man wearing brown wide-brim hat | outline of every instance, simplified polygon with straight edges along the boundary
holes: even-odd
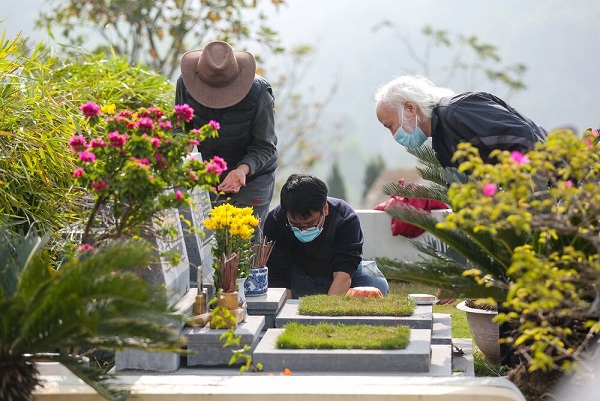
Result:
[[[214,41],[207,44],[203,49],[188,51],[181,58],[181,75],[177,81],[175,104],[189,104],[194,110],[194,117],[191,124],[186,125],[186,129],[199,128],[211,120],[218,122],[220,126],[218,138],[207,138],[198,145],[198,150],[206,161],[218,155],[227,162],[228,168],[222,175],[218,190],[224,192],[230,203],[240,206],[252,206],[257,216],[264,222],[274,192],[275,170],[277,166],[277,139],[274,126],[274,99],[271,86],[264,78],[256,74],[256,61],[251,53],[243,51],[234,51],[228,43],[220,41]]]

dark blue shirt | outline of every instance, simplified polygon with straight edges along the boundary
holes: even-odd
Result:
[[[279,205],[269,213],[264,223],[264,234],[267,239],[275,241],[274,248],[267,264],[269,271],[269,286],[279,288],[290,288],[290,279],[289,272],[292,265],[298,266],[310,276],[332,277],[333,272],[342,271],[351,275],[357,268],[362,259],[362,248],[364,240],[359,218],[355,211],[344,200],[328,197],[329,212],[325,219],[323,229],[320,235],[311,242],[305,243],[298,240],[287,225],[287,218],[284,210]]]

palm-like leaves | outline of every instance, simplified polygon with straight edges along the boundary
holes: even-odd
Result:
[[[501,233],[493,236],[485,232],[476,233],[471,230],[457,229],[442,229],[437,226],[438,221],[433,218],[429,212],[402,205],[388,207],[385,211],[395,219],[418,226],[437,238],[439,241],[427,243],[411,241],[416,248],[429,257],[419,261],[406,261],[383,258],[376,259],[387,278],[424,284],[452,291],[459,296],[469,298],[490,297],[502,302],[506,297],[507,284],[511,279],[505,273],[511,262],[512,250],[515,246],[525,243],[527,235],[517,235],[513,232]],[[445,168],[441,166],[432,149],[426,146],[407,150],[419,159],[423,166],[417,168],[421,177],[431,182],[423,184],[388,182],[381,188],[385,194],[414,198],[431,199],[449,204],[447,189],[453,183],[467,183],[470,177],[454,168]],[[478,282],[474,277],[463,274],[472,268],[481,271],[480,277],[485,277],[484,282]]]
[[[420,184],[412,183],[403,185],[395,182],[385,183],[382,189],[383,194],[401,196],[411,198],[430,199],[449,204],[447,190],[450,185],[455,182],[459,182],[464,183],[468,182],[468,176],[451,167],[447,168],[442,167],[436,158],[432,149],[425,145],[417,148],[407,148],[407,151],[418,158],[422,165],[417,167],[418,174],[429,184]]]
[[[47,255],[39,251],[40,239],[34,236],[26,238],[14,245],[4,236],[0,236],[0,257],[9,262],[0,266],[0,277],[2,281],[0,292],[0,359],[6,361],[14,360],[16,364],[34,360],[41,355],[45,357],[58,360],[102,395],[110,399],[118,399],[124,394],[105,384],[109,377],[98,370],[82,365],[77,357],[64,353],[56,354],[56,350],[77,347],[115,349],[129,347],[150,350],[178,352],[183,348],[178,331],[182,321],[167,305],[164,289],[149,285],[134,273],[131,269],[147,266],[152,254],[151,248],[145,242],[135,241],[110,244],[93,254],[84,254],[78,259],[67,262],[57,272],[52,268]],[[12,284],[17,271],[17,285]]]
[[[500,301],[505,300],[507,284],[510,279],[506,274],[506,270],[510,264],[511,252],[500,242],[493,238],[487,233],[477,233],[467,232],[455,229],[451,230],[437,227],[438,222],[429,212],[411,207],[401,206],[390,206],[385,211],[394,218],[418,226],[439,239],[441,243],[436,241],[427,243],[416,241],[410,241],[417,249],[431,257],[418,261],[410,261],[394,260],[387,258],[378,258],[377,263],[387,278],[424,284],[453,291],[459,296],[469,298],[490,297]],[[483,276],[488,276],[488,286],[481,285],[472,278],[462,274],[470,269],[479,269]]]

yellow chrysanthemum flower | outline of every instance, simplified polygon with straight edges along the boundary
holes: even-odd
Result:
[[[101,111],[106,114],[110,114],[110,115],[114,114],[116,109],[116,105],[112,103],[101,106]]]

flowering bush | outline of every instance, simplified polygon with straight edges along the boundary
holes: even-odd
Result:
[[[193,109],[187,105],[176,105],[171,115],[167,116],[162,109],[155,107],[144,108],[136,111],[126,110],[116,111],[114,105],[99,106],[91,101],[79,107],[87,121],[70,140],[69,145],[77,157],[77,167],[73,173],[76,183],[89,190],[94,201],[88,217],[82,238],[83,247],[97,246],[107,239],[153,233],[151,220],[158,217],[162,211],[189,204],[189,191],[197,187],[209,189],[217,184],[221,173],[226,167],[225,161],[217,157],[204,162],[186,158],[189,148],[208,137],[217,137],[220,126],[217,122],[211,121],[201,128],[174,135],[174,129],[193,119]]]
[[[228,258],[235,253],[239,257],[238,277],[247,277],[251,256],[251,243],[255,229],[258,225],[259,221],[257,217],[253,215],[253,207],[247,207],[241,208],[228,204],[223,204],[213,208],[209,213],[209,217],[203,221],[204,228],[214,231],[215,239],[215,243],[212,249],[214,260],[215,275],[214,276],[216,289],[223,288],[221,278],[222,273],[221,268],[221,261],[224,254]]]
[[[571,371],[576,365],[585,367],[592,354],[587,352],[598,339],[600,331],[600,217],[600,144],[598,131],[589,129],[580,139],[569,131],[555,131],[548,136],[547,142],[537,144],[535,149],[526,154],[495,151],[499,163],[492,165],[484,163],[471,145],[463,145],[454,156],[467,158],[458,168],[469,174],[472,180],[463,184],[453,184],[448,191],[453,210],[439,226],[450,229],[459,228],[500,240],[511,256],[506,272],[512,278],[504,304],[508,312],[498,314],[498,322],[513,322],[515,330],[510,338],[527,369],[516,369],[509,375],[527,396],[535,397],[538,392],[543,393],[561,373]],[[476,268],[465,272],[485,286],[495,286],[496,282]],[[542,381],[531,380],[538,371]]]
[[[564,372],[572,372],[574,367],[587,367],[600,331],[600,146],[598,130],[588,129],[581,139],[569,131],[555,131],[528,153],[496,151],[497,164],[483,163],[476,148],[467,143],[461,144],[454,157],[463,161],[457,170],[430,169],[451,184],[446,196],[454,211],[439,223],[426,212],[404,208],[386,209],[392,217],[419,226],[435,236],[450,248],[440,251],[434,244],[414,243],[417,248],[432,257],[425,260],[413,262],[377,259],[386,277],[437,286],[463,298],[493,298],[502,307],[497,319],[499,323],[508,322],[514,331],[505,340],[514,346],[519,363],[507,374],[529,400],[538,399],[547,394]],[[388,194],[408,196],[398,190]]]

